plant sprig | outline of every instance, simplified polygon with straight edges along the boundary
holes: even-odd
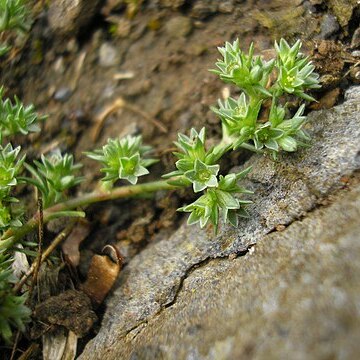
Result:
[[[129,136],[119,139],[108,139],[108,143],[100,149],[97,149],[92,152],[86,152],[87,156],[102,163],[105,166],[99,171],[105,173],[105,177],[102,179],[110,188],[116,180],[123,179],[128,181],[133,185],[137,183],[139,177],[145,175],[149,174],[149,170],[146,168],[159,161],[155,159],[145,157],[151,152],[151,147],[149,146],[142,145],[142,136]]]
[[[217,69],[211,71],[220,76],[224,81],[235,84],[243,91],[237,99],[230,97],[222,102],[219,99],[218,106],[211,109],[221,118],[223,131],[223,141],[232,144],[233,148],[245,147],[250,148],[254,146],[255,150],[262,150],[271,154],[276,160],[278,153],[282,150],[289,152],[296,151],[298,147],[306,146],[310,138],[302,128],[307,117],[303,116],[304,106],[301,106],[293,117],[289,117],[286,100],[286,96],[295,96],[311,101],[315,99],[304,92],[319,88],[319,77],[314,71],[314,67],[306,56],[300,52],[301,44],[299,39],[292,47],[282,38],[279,43],[275,42],[276,59],[266,62],[262,60],[260,56],[254,56],[254,47],[252,43],[248,55],[240,51],[238,39],[233,44],[227,43],[219,51],[224,58],[216,63]],[[271,100],[270,112],[267,120],[259,119],[259,115],[263,107],[265,98]]]
[[[0,0],[0,35],[7,31],[15,31],[19,33],[23,34],[29,31],[31,23],[29,12],[24,0]],[[0,42],[0,56],[4,55],[12,48],[8,44]]]

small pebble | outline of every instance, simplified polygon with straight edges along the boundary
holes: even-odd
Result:
[[[352,38],[351,43],[351,48],[359,48],[360,46],[360,27],[358,27],[355,31]]]
[[[196,2],[192,9],[190,13],[191,16],[197,19],[203,20],[211,15],[215,14],[217,10],[218,6],[217,1],[211,1],[213,0],[207,1],[202,0],[197,2]]]
[[[68,87],[61,87],[55,92],[54,96],[54,100],[58,101],[59,102],[65,103],[70,98],[72,94],[72,90]]]
[[[327,14],[323,16],[323,20],[321,26],[321,31],[318,37],[321,39],[327,39],[329,38],[339,30],[339,25],[335,16]]]
[[[237,258],[237,254],[235,253],[231,253],[228,257],[229,260],[235,260]]]
[[[192,23],[190,18],[183,16],[176,16],[169,20],[165,25],[165,30],[168,34],[171,37],[176,38],[185,37],[191,33],[192,29]]]
[[[312,5],[310,1],[304,1],[303,3],[303,7],[311,14],[313,14],[317,12],[316,8],[313,4]]]
[[[229,14],[233,12],[234,10],[234,6],[233,1],[221,1],[218,7],[219,12],[226,14]]]
[[[57,58],[53,66],[55,72],[57,72],[59,74],[63,74],[65,71],[64,60],[65,59],[61,56]]]
[[[73,35],[89,24],[96,12],[99,4],[102,0],[53,0],[49,2],[47,16],[48,23],[51,30],[56,36],[64,36]]]
[[[115,65],[119,65],[121,60],[120,54],[117,52],[116,48],[111,45],[110,43],[106,42],[100,46],[99,53],[99,65],[103,67],[110,67]]]
[[[350,76],[352,79],[354,83],[359,84],[360,82],[360,66],[356,66],[358,67],[353,67],[350,71]]]
[[[78,52],[79,48],[77,40],[75,38],[71,38],[67,43],[66,46],[66,50],[70,53],[74,53],[74,54]]]
[[[173,10],[177,10],[177,9],[185,4],[185,0],[160,0],[161,7],[162,6],[166,8],[172,8]]]
[[[221,90],[221,96],[223,100],[225,100],[229,98],[231,94],[231,91],[229,86],[224,86]]]

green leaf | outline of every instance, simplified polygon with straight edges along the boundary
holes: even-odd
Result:
[[[289,136],[285,136],[285,137],[279,139],[278,142],[279,144],[285,151],[292,152],[297,150],[297,142],[293,137]]]

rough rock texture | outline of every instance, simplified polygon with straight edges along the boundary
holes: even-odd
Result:
[[[345,195],[339,202],[328,208],[315,211],[310,217],[292,224],[283,232],[276,232],[262,238],[249,254],[234,260],[222,259],[214,260],[194,271],[186,278],[174,304],[166,308],[157,316],[130,332],[103,357],[110,359],[233,359],[253,358],[258,359],[356,359],[360,351],[360,315],[358,307],[360,300],[360,268],[358,260],[360,255],[359,233],[360,229],[360,186],[355,190]]]
[[[360,276],[360,268],[352,260],[359,252],[357,241],[359,209],[359,189],[329,208],[308,213],[336,189],[343,187],[347,177],[360,168],[360,131],[358,115],[360,108],[360,87],[348,91],[345,103],[332,109],[310,114],[308,129],[313,139],[313,147],[285,157],[276,163],[262,156],[253,156],[247,165],[253,165],[253,170],[245,185],[256,191],[250,211],[250,219],[242,222],[238,229],[224,227],[216,238],[211,231],[200,231],[195,227],[182,227],[170,238],[148,247],[131,261],[120,277],[116,290],[110,298],[100,332],[85,348],[80,359],[157,359],[161,358],[170,359],[228,359],[255,354],[262,359],[271,353],[275,359],[293,353],[292,359],[303,358],[307,352],[318,351],[319,356],[335,354],[349,358],[358,345],[352,339],[359,335],[359,324],[355,284]],[[233,262],[224,257],[243,253],[256,243],[254,256],[241,257]],[[293,224],[282,233],[269,234],[279,224]],[[305,221],[295,222],[305,215]]]
[[[101,1],[99,0],[54,0],[49,3],[48,18],[49,25],[52,31],[58,35],[73,35],[90,22],[95,13],[97,8]]]

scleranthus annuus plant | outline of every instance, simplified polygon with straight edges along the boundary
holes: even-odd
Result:
[[[42,198],[44,206],[43,220],[47,223],[51,219],[64,216],[84,216],[83,207],[96,202],[139,195],[169,189],[187,188],[199,197],[193,203],[182,206],[179,211],[189,213],[188,224],[199,223],[201,229],[211,223],[216,233],[221,222],[237,226],[240,216],[247,216],[246,206],[250,201],[242,199],[238,195],[252,193],[239,185],[239,181],[245,177],[251,169],[247,168],[240,172],[224,174],[218,162],[229,151],[244,148],[276,158],[281,151],[291,152],[308,145],[309,137],[302,127],[306,121],[303,104],[291,115],[286,101],[295,97],[306,100],[315,100],[305,91],[319,88],[319,80],[308,58],[300,53],[301,42],[297,41],[292,47],[282,38],[279,43],[275,43],[276,58],[268,61],[254,55],[254,48],[252,44],[248,53],[244,53],[240,48],[238,40],[218,49],[223,59],[217,60],[215,72],[224,82],[234,84],[240,91],[238,98],[229,97],[211,109],[222,119],[222,139],[215,146],[207,147],[205,127],[198,131],[192,128],[189,134],[179,134],[175,144],[178,149],[174,154],[176,158],[175,170],[163,176],[165,180],[138,184],[139,178],[149,173],[149,167],[158,160],[151,157],[152,148],[143,144],[141,136],[110,139],[102,148],[87,152],[87,156],[100,163],[104,186],[94,192],[69,199],[69,190],[83,181],[79,173],[81,165],[76,163],[72,155],[56,152],[47,156],[42,155],[40,160],[28,165],[20,147],[13,147],[6,139],[15,134],[25,134],[39,130],[38,123],[44,119],[37,115],[32,107],[24,107],[17,98],[14,103],[8,99],[2,100],[4,91],[0,90],[0,292],[0,335],[8,342],[11,338],[11,327],[18,327],[21,331],[30,314],[24,304],[24,296],[12,293],[11,257],[15,246],[26,235],[36,228],[39,218],[36,214],[28,222],[24,223],[20,212],[15,209],[19,200],[12,195],[15,187],[21,182],[35,187]],[[12,309],[11,316],[3,311],[5,304]],[[127,181],[130,185],[118,185],[118,181]]]
[[[231,97],[223,101],[219,100],[219,107],[211,109],[222,119],[223,141],[232,145],[234,150],[240,147],[253,148],[257,151],[261,150],[271,154],[275,160],[280,150],[291,152],[296,151],[298,147],[306,146],[310,138],[302,128],[306,120],[303,114],[305,105],[300,106],[294,116],[290,117],[287,109],[286,98],[294,96],[311,101],[316,100],[305,92],[309,90],[319,88],[319,77],[314,71],[314,67],[306,56],[300,53],[301,43],[299,39],[292,47],[282,38],[279,43],[275,42],[276,58],[266,62],[259,56],[254,56],[254,47],[252,43],[248,55],[240,50],[238,40],[232,43],[226,43],[224,47],[218,49],[224,58],[216,63],[217,69],[212,71],[220,76],[225,82],[234,84],[242,91],[237,100]],[[259,115],[266,100],[271,100],[270,112],[267,120],[259,121]]]
[[[19,33],[23,34],[29,31],[30,25],[28,10],[24,0],[0,0],[0,35],[5,33],[7,31],[15,31]],[[0,36],[0,56],[5,54],[10,50],[10,46],[4,42],[2,42]]]

